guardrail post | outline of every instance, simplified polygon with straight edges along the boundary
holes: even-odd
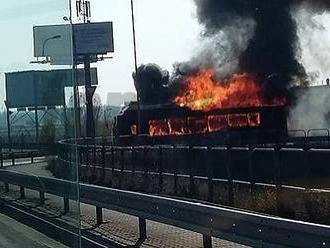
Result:
[[[147,192],[148,180],[148,172],[150,168],[150,166],[148,156],[148,149],[149,148],[145,147],[143,149],[143,160],[141,161],[143,164],[144,179],[143,178],[144,184],[143,182],[144,191]]]
[[[146,219],[142,218],[139,217],[139,240],[142,241],[146,239],[147,238],[146,227]]]
[[[212,248],[212,237],[208,235],[203,235],[203,247],[206,248]]]
[[[281,191],[282,187],[281,172],[281,153],[279,148],[276,148],[274,154],[274,161],[276,173],[275,172],[275,177],[276,195],[276,207],[278,212],[280,211],[281,203]]]
[[[9,184],[8,183],[4,183],[5,192],[8,193],[9,191]]]
[[[163,159],[162,147],[158,147],[158,164],[159,180],[158,191],[159,193],[162,192],[163,184],[163,163],[162,165],[163,160],[162,157]]]
[[[12,159],[12,166],[15,166],[15,157],[14,153],[11,153]]]
[[[99,207],[96,207],[96,219],[97,225],[101,225],[103,222],[103,209]]]
[[[3,153],[1,150],[0,156],[1,164],[1,169],[4,165],[3,160]]]
[[[233,206],[234,204],[234,195],[233,184],[232,167],[232,157],[231,150],[232,149],[228,148],[227,153],[227,158],[226,165],[228,180],[228,201],[230,206]]]
[[[310,156],[309,158],[310,151],[308,149],[304,149],[303,155],[304,157],[304,162],[303,166],[304,170],[304,178],[306,182],[305,188],[309,189],[313,186],[310,182],[309,180],[310,168],[311,168],[310,164],[309,160],[310,162]]]
[[[124,149],[122,146],[120,149],[120,169],[119,184],[119,188],[122,188],[123,184],[122,180],[123,181],[124,165]]]
[[[31,164],[34,163],[34,156],[33,152],[30,153],[31,159]]]
[[[136,157],[137,159],[136,150],[134,146],[132,148],[131,163],[133,176],[136,170],[136,164],[137,160]]]
[[[20,198],[23,199],[25,198],[25,191],[24,187],[21,186],[20,189]]]
[[[69,211],[69,198],[65,197],[64,197],[63,201],[64,199],[64,213],[68,213]]]
[[[250,191],[251,195],[253,194],[254,186],[255,186],[255,182],[253,170],[253,148],[250,147],[248,151],[248,164],[249,170],[250,186]]]
[[[92,155],[92,168],[91,166],[92,174],[92,181],[95,182],[96,182],[97,176],[97,165],[98,167],[96,156],[97,158],[97,150],[95,140],[93,140]]]
[[[86,151],[86,164],[88,167],[89,169],[90,163],[90,159],[88,158],[90,158],[89,154],[90,156],[89,151],[89,145],[87,142]]]
[[[39,193],[40,203],[42,206],[45,202],[45,193],[41,191]]]
[[[80,167],[83,163],[84,165],[83,151],[82,152],[83,149],[79,146],[77,146],[78,160],[78,164]]]
[[[195,168],[195,158],[194,153],[200,151],[194,150],[190,145],[188,149],[184,149],[186,150],[186,155],[185,153],[187,160],[188,158],[189,171],[190,169],[189,174],[190,179],[189,182],[189,193],[191,197],[193,197],[195,192],[194,176]]]
[[[114,173],[115,169],[115,154],[114,147],[112,147],[111,150],[111,154],[112,168],[112,173]]]
[[[174,169],[174,194],[177,195],[178,191],[178,168],[177,163],[175,163],[175,157],[177,154],[177,150],[176,152],[177,147],[172,147],[172,152],[171,154],[174,158],[173,157],[174,161],[174,165],[173,163]]]
[[[102,183],[104,183],[105,178],[105,174],[106,158],[106,149],[104,145],[103,144],[101,152],[102,154],[102,181],[101,179]]]
[[[214,160],[208,158],[207,165],[208,169],[207,173],[208,179],[208,200],[209,202],[213,202],[213,197],[214,189],[213,185],[214,171]],[[209,146],[207,149],[207,153],[214,155],[211,153],[211,149]],[[205,156],[205,153],[204,154]]]

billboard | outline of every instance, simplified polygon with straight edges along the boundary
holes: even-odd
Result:
[[[60,59],[65,60],[65,64],[69,59],[70,63],[68,64],[72,64],[72,32],[71,25],[59,25],[37,26],[33,26],[34,48],[34,57],[48,57],[57,58],[60,62]]]
[[[77,58],[77,64],[83,63],[82,55],[90,55],[96,57],[96,55],[103,55],[114,51],[113,32],[113,27],[112,22],[98,22],[100,23],[69,24],[57,25],[35,26],[33,28],[34,44],[34,57],[51,57],[51,64],[56,65],[73,65],[73,52],[74,50]],[[94,58],[93,62],[98,61]],[[72,41],[74,39],[74,47]]]
[[[64,87],[73,87],[73,79],[72,70],[68,69],[63,70],[41,71],[28,71],[22,72],[6,73],[6,100],[8,108],[34,107],[35,106],[60,106],[64,104],[65,100]],[[84,85],[85,81],[84,69],[77,69],[76,74],[76,79],[77,85]],[[97,85],[97,69],[92,67],[91,71],[92,85]]]
[[[77,24],[73,24],[73,29],[75,48],[75,55],[81,55],[106,54],[110,52],[114,52],[113,30],[113,26],[112,22],[101,22],[97,23]]]

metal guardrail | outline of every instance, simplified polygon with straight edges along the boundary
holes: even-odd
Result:
[[[11,165],[13,166],[16,164],[16,160],[19,159],[30,159],[30,163],[34,163],[34,159],[40,157],[44,157],[48,155],[49,155],[49,153],[44,151],[24,151],[20,152],[0,152],[0,167],[3,168],[6,161],[11,161]]]
[[[204,248],[212,247],[212,237],[215,237],[232,241],[238,243],[258,247],[330,247],[330,227],[285,219],[237,210],[213,206],[168,198],[101,187],[84,184],[80,184],[80,202],[96,206],[97,221],[102,223],[102,208],[105,208],[139,217],[140,239],[146,238],[146,219],[175,226],[203,234],[204,240]],[[21,194],[24,193],[24,187],[41,192],[41,201],[44,201],[44,193],[52,194],[63,197],[66,210],[68,210],[68,199],[76,200],[78,193],[77,183],[51,178],[39,177],[0,170],[0,181],[6,184],[13,184],[21,187]]]
[[[316,145],[320,145],[324,147],[330,147],[330,130],[326,128],[316,128],[307,130],[301,129],[296,129],[288,130],[288,135],[285,137],[283,137],[275,142],[275,139],[273,142],[269,141],[265,142],[256,140],[254,142],[242,143],[221,142],[218,144],[214,144],[214,146],[218,145],[227,146],[253,146],[258,147],[271,146],[284,148],[287,147],[296,147],[301,148],[306,147],[306,148],[315,146]],[[62,144],[92,145],[100,146],[108,145],[116,145],[116,140],[122,140],[134,138],[137,139],[139,138],[144,139],[153,138],[147,134],[142,134],[134,136],[130,135],[121,135],[117,137],[115,136],[97,137],[93,138],[85,137],[77,139],[71,139],[63,140],[58,143]],[[166,145],[179,145],[176,143],[168,143],[167,141]],[[135,143],[138,147],[139,142]],[[128,144],[130,145],[134,144],[134,141],[132,144]],[[152,143],[148,145],[153,145]]]
[[[267,147],[263,148],[249,147],[227,147],[153,146],[120,147],[116,146],[84,145],[62,144],[58,159],[65,165],[69,166],[76,159],[75,155],[78,155],[79,166],[87,168],[94,168],[89,176],[81,169],[81,175],[83,180],[89,180],[93,181],[97,176],[97,171],[104,175],[107,170],[124,172],[125,171],[141,171],[161,174],[170,173],[183,175],[207,177],[211,180],[214,179],[222,179],[248,181],[252,185],[257,182],[270,184],[295,186],[309,188],[329,188],[329,183],[328,176],[330,172],[330,167],[327,165],[330,158],[330,149],[317,149],[279,148]],[[104,178],[99,177],[97,183],[99,184]]]

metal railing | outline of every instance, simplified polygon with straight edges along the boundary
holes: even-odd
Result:
[[[30,150],[32,151],[10,151],[12,152],[6,151],[7,152],[0,151],[0,166],[1,168],[8,165],[14,166],[17,164],[17,160],[21,160],[24,159],[29,160],[30,163],[34,163],[35,162],[35,158],[40,158],[49,155],[49,153],[44,151],[34,151]]]
[[[79,164],[84,167],[102,170],[122,171],[138,171],[156,173],[160,174],[167,173],[188,175],[192,177],[197,176],[206,177],[210,179],[221,179],[246,181],[252,184],[259,183],[273,184],[278,186],[285,185],[295,186],[309,188],[330,188],[329,180],[330,170],[328,166],[328,162],[330,158],[330,149],[269,148],[247,147],[201,147],[179,146],[143,146],[127,147],[96,145],[90,144],[84,145],[62,144],[59,156],[60,161],[70,166],[73,158],[76,151],[79,157]]]
[[[212,237],[223,239],[255,247],[316,247],[329,247],[330,243],[330,227],[285,219],[221,207],[212,206],[200,203],[195,203],[163,197],[125,191],[84,184],[80,184],[80,202],[96,206],[97,222],[102,222],[102,208],[104,208],[128,214],[139,218],[140,239],[144,240],[147,236],[146,229],[146,220],[150,220],[174,226],[199,233],[203,235],[204,247],[207,248],[212,247]],[[41,203],[44,203],[44,194],[47,193],[63,197],[66,210],[68,210],[68,199],[77,200],[78,190],[78,183],[50,178],[33,176],[0,170],[0,181],[6,184],[13,184],[21,187],[20,193],[24,194],[24,188],[35,190],[40,192]]]

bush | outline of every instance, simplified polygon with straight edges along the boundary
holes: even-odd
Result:
[[[50,171],[53,175],[53,176],[57,178],[66,180],[75,181],[77,177],[76,172],[76,171],[73,166],[71,167],[60,161],[55,157],[51,157],[47,159],[47,164],[46,169]]]

